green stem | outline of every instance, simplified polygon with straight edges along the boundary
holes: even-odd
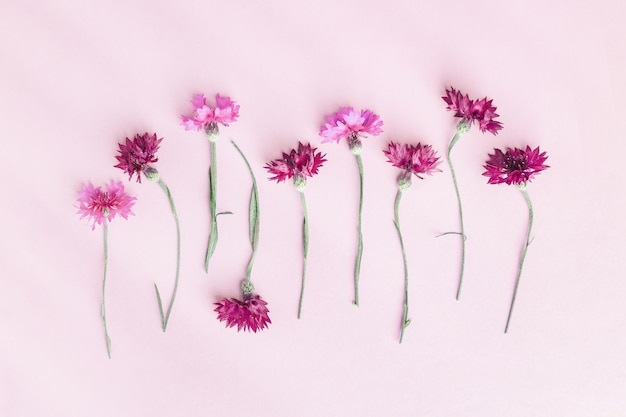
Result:
[[[298,319],[300,319],[302,310],[303,299],[305,286],[307,267],[308,246],[309,242],[308,218],[307,207],[304,192],[301,191],[300,194],[304,216],[303,221],[303,264],[302,277],[301,288],[298,311]]]
[[[466,236],[464,232],[464,227],[462,203],[457,180],[453,164],[451,158],[451,152],[453,148],[460,138],[461,134],[457,132],[451,141],[448,149],[447,156],[453,180],[458,203],[459,214],[461,233],[461,241],[462,245],[461,252],[461,262],[459,280],[456,297],[457,300],[459,300],[462,287],[464,271],[465,255],[465,244]]]
[[[260,228],[260,210],[258,198],[258,192],[257,183],[251,167],[247,159],[235,142],[231,140],[231,142],[244,160],[252,178],[253,185],[251,190],[249,216],[250,238],[252,249],[252,253],[246,272],[246,280],[250,281],[252,268],[256,257],[258,245],[258,240]]]
[[[403,241],[403,239],[400,227],[399,212],[399,206],[402,195],[402,190],[398,190],[394,206],[394,222],[401,246],[404,268],[404,292],[403,315],[401,326],[401,333],[399,343],[402,343],[405,329],[410,324],[410,320],[408,318],[408,267],[407,258]]]
[[[179,220],[174,202],[170,191],[166,184],[159,179],[158,183],[167,196],[169,201],[172,213],[175,221],[177,233],[177,260],[175,284],[170,302],[166,313],[164,316],[160,294],[158,288],[155,283],[155,287],[162,323],[162,330],[165,332],[176,297],[179,282],[180,268],[181,241]]]
[[[358,222],[358,240],[357,253],[355,262],[354,281],[354,305],[359,306],[359,284],[361,264],[363,245],[362,222],[363,194],[363,181],[364,183],[362,157],[358,154],[356,155],[356,160],[359,173],[359,199]]]
[[[209,197],[211,221],[211,228],[205,256],[205,272],[208,273],[209,261],[215,250],[217,244],[218,236],[216,205],[217,191],[216,192],[217,184],[217,167],[216,148],[216,144],[214,141],[210,141],[211,163],[209,173]]]
[[[523,250],[521,256],[517,275],[512,299],[504,332],[507,333],[509,326],[515,302],[517,294],[519,284],[525,259],[527,252],[528,247],[530,244],[530,238],[533,222],[534,215],[531,201],[525,189],[519,188],[527,204],[529,211],[528,229],[526,238],[526,242]]]
[[[104,239],[104,270],[102,286],[101,318],[104,326],[105,340],[108,356],[110,360],[111,357],[111,341],[108,332],[106,318],[105,295],[106,280],[107,276],[108,254],[108,227],[107,220],[105,217],[103,229]]]

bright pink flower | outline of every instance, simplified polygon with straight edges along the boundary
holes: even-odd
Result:
[[[498,131],[503,128],[501,122],[493,120],[500,115],[496,114],[497,107],[492,105],[492,101],[485,98],[478,100],[470,100],[468,94],[464,95],[452,87],[446,90],[446,96],[441,98],[448,104],[447,109],[455,112],[454,116],[465,119],[471,127],[472,122],[478,122],[479,128],[483,133],[487,131],[497,136]]]
[[[424,174],[431,175],[435,172],[442,172],[437,167],[441,162],[437,154],[430,145],[423,145],[419,142],[417,145],[399,144],[390,142],[387,150],[382,151],[388,158],[388,162],[392,163],[392,165],[402,169],[410,176],[411,173],[416,175],[419,179],[424,179],[420,174]]]
[[[240,106],[228,97],[223,97],[218,94],[216,96],[216,106],[214,107],[207,105],[205,96],[201,94],[194,95],[191,101],[194,108],[193,116],[189,117],[184,115],[181,116],[182,124],[186,130],[194,130],[196,131],[205,130],[210,123],[215,122],[227,126],[231,123],[237,121]]]
[[[351,107],[345,107],[331,115],[327,116],[326,123],[321,127],[319,135],[323,137],[322,143],[325,143],[334,141],[338,143],[342,138],[349,139],[363,136],[363,134],[368,134],[376,136],[383,132],[381,128],[383,123],[378,115],[369,110],[362,110],[358,112]]]
[[[158,160],[156,153],[159,148],[162,138],[157,138],[156,133],[152,134],[145,133],[142,135],[136,134],[132,140],[126,137],[125,144],[118,143],[119,147],[118,151],[120,155],[115,156],[119,163],[115,167],[122,169],[125,173],[129,174],[129,180],[132,179],[133,174],[137,174],[137,182],[141,182],[141,173],[149,168],[148,164],[157,162]]]
[[[77,200],[79,204],[77,213],[81,215],[81,219],[88,217],[88,221],[92,221],[92,231],[96,224],[102,224],[107,218],[110,222],[118,213],[122,218],[127,219],[129,215],[134,215],[131,210],[135,202],[136,198],[130,196],[125,193],[123,184],[119,181],[112,181],[106,186],[106,190],[102,190],[102,187],[94,187],[91,182],[84,185]]]
[[[299,141],[297,150],[293,148],[289,154],[283,153],[282,158],[276,159],[267,163],[265,167],[274,177],[269,179],[279,182],[289,179],[298,174],[304,177],[311,177],[319,172],[318,170],[326,160],[320,152],[316,152],[317,148],[313,148],[310,144],[304,145]]]
[[[244,301],[240,301],[234,298],[228,299],[224,298],[219,303],[214,303],[217,307],[213,310],[218,313],[218,320],[226,322],[226,327],[232,327],[237,326],[238,331],[242,330],[246,331],[250,330],[254,332],[267,328],[271,321],[268,315],[269,311],[266,306],[267,302],[261,299],[260,295],[254,295],[244,299]]]
[[[489,159],[484,166],[486,170],[483,175],[489,177],[488,183],[493,184],[498,184],[502,183],[511,184],[522,185],[531,180],[535,175],[550,167],[544,164],[547,158],[546,152],[540,152],[539,147],[531,149],[528,145],[525,150],[518,148],[507,148],[505,154],[499,149],[494,149],[494,154],[489,154]]]

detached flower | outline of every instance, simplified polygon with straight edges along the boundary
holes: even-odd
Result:
[[[507,333],[512,314],[517,293],[524,262],[531,239],[530,238],[533,222],[534,215],[531,201],[526,190],[527,183],[539,173],[550,167],[544,164],[547,158],[546,152],[540,152],[539,147],[532,149],[528,145],[525,149],[515,148],[507,148],[505,153],[498,149],[494,149],[494,154],[489,154],[489,158],[484,166],[486,170],[483,175],[489,177],[488,183],[493,184],[499,184],[503,183],[516,185],[521,192],[527,204],[529,211],[529,217],[528,228],[525,245],[520,258],[519,267],[515,283],[514,291],[504,332]]]
[[[359,306],[359,284],[360,270],[363,246],[362,225],[363,185],[363,170],[361,154],[362,145],[361,138],[368,134],[374,136],[376,136],[383,132],[382,127],[383,123],[379,116],[370,110],[362,110],[358,112],[351,107],[345,107],[326,118],[326,123],[321,127],[319,135],[323,138],[321,143],[334,142],[338,143],[342,138],[347,140],[351,152],[355,155],[360,179],[360,184],[358,226],[358,243],[355,264],[354,280],[355,292],[354,305]]]
[[[214,311],[218,312],[218,320],[226,322],[226,326],[230,328],[236,326],[238,331],[242,330],[247,331],[249,330],[255,332],[267,328],[271,321],[268,315],[269,311],[267,307],[267,302],[262,299],[259,295],[250,295],[242,301],[234,298],[228,299],[224,298],[219,302],[214,304],[217,306]]]
[[[105,340],[108,357],[111,358],[111,342],[108,332],[106,319],[105,298],[105,291],[107,274],[108,254],[108,229],[107,220],[110,222],[117,215],[125,219],[134,214],[131,209],[137,198],[126,195],[122,182],[111,181],[104,190],[100,187],[94,187],[91,182],[85,184],[79,194],[78,202],[79,204],[77,213],[81,215],[81,219],[87,217],[88,221],[92,221],[92,230],[94,230],[96,224],[103,225],[104,241],[104,273],[102,287],[101,318],[103,323],[105,335]]]
[[[499,116],[496,112],[497,108],[492,105],[492,100],[489,100],[485,97],[479,100],[471,100],[467,94],[463,95],[461,92],[450,87],[442,98],[447,105],[447,110],[454,111],[454,116],[461,119],[457,126],[457,131],[449,145],[447,155],[449,165],[452,176],[458,203],[460,226],[461,230],[459,234],[451,232],[443,234],[458,234],[461,236],[461,264],[456,299],[460,298],[463,280],[465,259],[465,246],[466,236],[464,230],[463,214],[461,198],[454,167],[452,163],[451,156],[452,150],[462,135],[468,132],[474,123],[478,124],[479,128],[482,132],[489,132],[495,135],[502,129],[502,123],[496,120]]]
[[[215,95],[216,106],[209,106],[205,97],[202,93],[194,95],[191,101],[194,109],[191,117],[184,115],[180,116],[185,130],[204,131],[210,142],[211,165],[209,171],[209,194],[211,225],[211,229],[205,255],[205,272],[208,273],[209,261],[216,248],[218,239],[218,233],[217,216],[220,214],[232,214],[229,212],[217,213],[216,209],[217,205],[217,174],[216,141],[219,136],[219,124],[226,126],[236,121],[239,115],[239,105],[228,97],[222,97],[219,93]]]
[[[125,138],[125,144],[119,143],[119,155],[115,156],[119,163],[115,167],[122,169],[125,173],[129,174],[129,180],[136,174],[138,182],[141,182],[141,173],[151,182],[157,182],[168,198],[177,229],[177,262],[175,284],[170,303],[166,314],[164,314],[160,294],[156,283],[155,288],[162,325],[162,330],[165,332],[176,296],[178,285],[180,269],[180,226],[174,202],[170,191],[166,184],[160,179],[160,174],[156,169],[149,165],[158,161],[156,154],[163,138],[157,138],[156,132],[155,134],[144,133],[143,135],[137,134],[133,139]]]
[[[398,190],[395,201],[394,208],[394,223],[399,239],[402,251],[404,267],[404,293],[403,316],[401,324],[401,331],[399,343],[402,343],[405,329],[410,323],[408,316],[408,264],[400,226],[399,213],[399,207],[403,191],[407,190],[412,184],[411,179],[413,175],[420,179],[424,179],[423,175],[431,175],[435,172],[442,172],[437,167],[441,162],[437,154],[430,145],[423,145],[419,142],[417,145],[399,144],[392,142],[388,144],[388,149],[383,151],[392,165],[403,170],[397,179]]]
[[[304,214],[303,227],[303,266],[301,288],[298,311],[298,319],[301,318],[303,299],[306,277],[309,236],[307,207],[304,192],[306,185],[306,178],[317,174],[319,169],[326,160],[324,156],[309,144],[304,145],[299,141],[297,149],[293,149],[288,153],[283,153],[281,158],[276,159],[267,163],[265,167],[273,176],[269,180],[275,180],[279,183],[284,180],[293,178],[294,187],[299,191]]]
[[[241,285],[242,297],[243,301],[233,298],[230,299],[224,298],[219,302],[214,304],[217,306],[214,310],[218,313],[218,320],[225,321],[227,327],[232,327],[237,326],[238,331],[244,330],[245,331],[250,330],[254,332],[267,328],[271,321],[268,314],[267,302],[262,300],[260,296],[254,294],[254,286],[251,281],[251,274],[257,251],[260,228],[260,207],[258,197],[258,191],[255,177],[251,167],[247,159],[235,142],[231,142],[243,159],[250,173],[252,180],[252,187],[249,208],[249,234],[252,253],[246,272],[246,277]]]

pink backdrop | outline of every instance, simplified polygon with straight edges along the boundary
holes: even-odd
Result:
[[[624,235],[624,132],[626,53],[621,18],[626,12],[622,1],[326,1],[41,1],[4,1],[0,5],[0,137],[3,142],[0,269],[0,415],[5,416],[349,416],[622,416],[626,414]],[[396,172],[380,152],[390,140],[429,143],[443,156],[456,124],[440,97],[450,84],[475,97],[493,97],[505,129],[496,137],[473,130],[461,140],[453,152],[465,205],[468,240],[466,279],[461,301],[455,301],[459,253],[458,237],[433,237],[458,228],[456,201],[447,163],[441,173],[417,183],[405,194],[401,210],[410,270],[411,323],[402,345],[398,344],[403,285],[402,257],[392,221]],[[183,252],[180,288],[167,333],[161,332],[152,283],[169,296],[174,277],[175,229],[164,194],[154,183],[128,183],[122,172],[113,168],[117,141],[146,130],[164,137],[157,167],[173,192],[181,219]],[[228,94],[241,104],[240,121],[223,130],[218,143],[219,209],[236,212],[220,218],[221,236],[208,276],[201,269],[209,224],[207,200],[209,145],[201,134],[183,131],[178,116],[191,110],[189,100],[195,92]],[[236,296],[250,253],[246,230],[250,175],[228,139],[235,139],[249,158],[258,179],[262,214],[259,252],[252,279],[268,303],[273,324],[260,334],[238,333],[217,321],[211,305],[221,297]],[[344,143],[319,145],[318,130],[324,116],[343,105],[370,108],[384,119],[384,135],[364,140],[365,192],[364,225],[365,242],[360,309],[352,306],[352,269],[356,242],[357,174],[354,160]],[[527,219],[525,203],[515,187],[487,185],[481,167],[492,148],[530,144],[548,152],[550,168],[528,186],[537,217],[510,332],[503,331]],[[83,181],[98,183],[121,179],[138,199],[132,219],[112,222],[107,306],[114,359],[106,358],[99,313],[103,236],[78,219],[74,203]],[[318,144],[329,160],[307,189],[311,230],[309,277],[302,320],[296,318],[301,266],[300,201],[292,185],[270,183],[262,165],[300,140]]]

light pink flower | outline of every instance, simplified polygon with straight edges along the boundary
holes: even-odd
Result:
[[[479,128],[483,133],[487,131],[497,136],[498,131],[502,128],[502,123],[493,119],[500,116],[496,113],[497,107],[492,105],[492,101],[485,98],[478,100],[471,100],[467,94],[465,95],[451,87],[446,90],[446,96],[441,98],[447,103],[447,109],[455,112],[455,117],[461,118],[465,119],[470,127],[474,122],[478,122]]]
[[[383,132],[382,127],[383,123],[378,115],[369,110],[356,111],[351,107],[343,107],[334,114],[327,116],[326,123],[321,127],[319,135],[323,138],[321,143],[325,143],[334,141],[338,143],[342,139],[354,139],[361,137],[365,134],[376,136]]]
[[[408,175],[415,174],[418,178],[423,179],[420,174],[424,174],[431,175],[435,172],[442,172],[437,167],[441,162],[437,154],[430,145],[423,145],[419,142],[417,145],[399,144],[392,142],[388,146],[387,150],[382,151],[388,158],[388,162],[395,166],[404,170]]]
[[[226,322],[226,327],[232,327],[237,326],[238,331],[242,330],[246,331],[250,330],[254,332],[267,328],[271,321],[268,315],[269,311],[267,307],[267,302],[261,299],[260,295],[253,295],[241,301],[234,298],[228,299],[224,298],[219,303],[214,303],[217,307],[213,310],[218,313],[218,320]]]
[[[181,116],[182,124],[186,130],[196,130],[194,131],[206,130],[209,125],[214,122],[226,126],[236,121],[239,115],[239,105],[228,97],[223,97],[218,93],[216,96],[216,106],[209,106],[203,93],[194,95],[191,101],[194,108],[193,115],[189,117],[185,115]]]
[[[531,149],[528,145],[525,150],[518,148],[507,148],[505,153],[498,149],[494,149],[494,154],[489,154],[489,159],[484,166],[486,170],[482,175],[489,177],[488,184],[498,184],[502,183],[520,185],[524,185],[540,172],[550,167],[544,164],[547,159],[546,152],[540,152],[539,147]]]
[[[311,177],[319,172],[318,170],[326,160],[323,155],[309,144],[304,145],[299,141],[297,150],[293,148],[289,154],[283,153],[281,158],[268,162],[265,167],[274,177],[269,179],[279,182],[292,178],[295,175],[300,174],[304,177]]]
[[[88,221],[92,221],[92,231],[96,224],[100,225],[107,219],[111,221],[118,213],[122,218],[127,219],[129,215],[134,215],[131,210],[136,200],[136,197],[131,197],[125,193],[123,184],[119,181],[111,181],[104,190],[100,187],[94,187],[91,182],[84,185],[77,200],[79,204],[77,213],[81,215],[81,219],[88,217]]]
[[[159,148],[162,138],[157,138],[156,132],[153,134],[145,133],[142,135],[136,134],[132,141],[127,137],[124,144],[118,143],[120,155],[114,156],[118,160],[118,164],[114,166],[121,169],[129,175],[129,180],[132,179],[133,174],[137,174],[137,182],[141,182],[141,174],[148,168],[150,163],[157,163],[159,158],[155,155]]]

